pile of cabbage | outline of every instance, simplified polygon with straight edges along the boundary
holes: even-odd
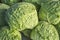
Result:
[[[0,0],[0,40],[60,40],[60,0]]]

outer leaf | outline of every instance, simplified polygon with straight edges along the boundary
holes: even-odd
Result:
[[[6,25],[5,16],[5,11],[10,7],[8,5],[0,3],[0,26],[5,26]]]
[[[59,34],[59,40],[60,38],[60,22],[56,25],[55,26]]]
[[[25,36],[30,37],[30,35],[32,30],[26,29],[28,30],[23,30],[22,32]]]

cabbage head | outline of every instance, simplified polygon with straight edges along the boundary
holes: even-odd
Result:
[[[31,33],[31,39],[34,40],[59,40],[59,36],[57,31],[55,27],[47,22],[43,21],[40,21],[36,28],[33,29]]]
[[[9,24],[10,28],[10,29],[14,29],[19,31],[27,29],[33,29],[38,23],[38,18],[36,9],[34,5],[30,3],[24,2],[20,2],[22,3],[18,3],[12,6],[10,6],[12,7],[8,9],[6,13],[6,17],[5,17],[8,24]]]
[[[57,25],[55,24],[59,23],[60,19],[60,2],[56,1],[53,2],[45,3],[43,3],[41,4],[41,8],[39,12],[39,19],[45,21],[47,21],[52,24]]]
[[[20,32],[19,32],[15,30],[10,30],[7,26],[3,26],[5,27],[0,28],[0,40],[22,40],[21,37],[21,36]]]

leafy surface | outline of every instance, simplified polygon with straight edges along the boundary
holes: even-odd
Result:
[[[50,23],[55,25],[55,24],[59,23],[60,19],[60,2],[56,1],[54,2],[43,3],[42,2],[41,7],[39,14],[39,19],[41,20],[48,21]]]
[[[44,21],[40,21],[36,28],[32,30],[31,35],[31,39],[34,40],[59,40],[58,32],[57,31],[54,26]]]
[[[9,5],[12,5],[19,2],[20,1],[22,0],[1,0],[1,2]]]
[[[19,31],[26,29],[32,29],[38,24],[38,20],[37,13],[36,9],[34,5],[30,3],[22,2],[23,3],[18,3],[12,6],[11,7],[11,8],[7,10],[6,15],[6,20],[9,25],[11,29],[15,29]]]
[[[14,30],[9,30],[9,28],[7,28],[6,26],[2,28],[0,28],[0,40],[22,40],[21,37],[21,35],[18,31]]]

